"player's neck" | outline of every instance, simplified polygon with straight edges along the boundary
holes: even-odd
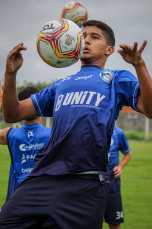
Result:
[[[105,65],[105,61],[101,62],[102,61],[89,61],[91,62],[87,61],[81,61],[81,66],[86,65],[95,65],[101,68],[102,69],[104,69]]]
[[[42,124],[41,117],[36,117],[35,119],[31,120],[24,120],[23,123],[28,125],[31,124],[39,123]]]

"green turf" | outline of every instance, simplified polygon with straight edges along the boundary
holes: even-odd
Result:
[[[141,142],[129,141],[130,146],[132,151],[132,156],[131,160],[128,165],[124,168],[121,181],[122,185],[121,184],[124,211],[125,223],[120,227],[123,229],[129,229],[133,228],[136,229],[147,229],[152,228],[152,169],[152,142]],[[0,207],[4,202],[6,197],[8,177],[9,171],[10,159],[8,151],[7,146],[0,146]],[[104,223],[103,229],[108,229],[107,223]]]
[[[8,180],[10,164],[10,159],[9,152],[7,146],[3,145],[0,145],[0,209],[1,207],[4,203],[6,198],[7,190]]]

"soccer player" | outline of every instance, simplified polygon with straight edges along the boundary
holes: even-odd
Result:
[[[109,185],[110,194],[107,201],[106,205],[104,219],[105,217],[105,222],[109,224],[109,228],[112,229],[121,229],[120,224],[124,222],[124,218],[123,211],[121,195],[120,186],[120,177],[122,173],[122,169],[124,168],[131,158],[131,151],[126,137],[123,130],[120,128],[115,126],[113,134],[111,138],[111,145],[108,154],[108,166],[110,177],[110,187]],[[121,151],[124,155],[121,162],[119,164],[119,151]]]
[[[136,71],[138,79],[129,71],[117,70],[106,70],[104,67],[108,57],[114,52],[115,39],[113,31],[109,26],[102,22],[94,20],[91,20],[84,23],[83,32],[85,39],[85,48],[81,60],[82,66],[79,72],[64,79],[56,81],[51,87],[47,88],[25,100],[19,102],[16,93],[16,75],[23,62],[21,51],[26,49],[22,42],[14,48],[7,56],[6,65],[3,102],[3,110],[5,121],[10,122],[15,122],[35,116],[53,116],[53,124],[50,139],[48,144],[44,149],[40,150],[40,154],[45,156],[39,161],[38,161],[29,175],[17,189],[9,200],[4,205],[0,214],[0,229],[11,227],[12,229],[23,228],[40,228],[46,218],[51,217],[58,227],[64,229],[93,229],[91,228],[102,229],[105,207],[109,191],[108,187],[109,177],[107,161],[111,138],[113,131],[115,121],[119,115],[119,111],[124,105],[130,106],[137,111],[141,112],[151,119],[152,117],[152,81],[144,61],[141,55],[148,41],[144,41],[140,48],[137,49],[138,44],[136,41],[133,46],[121,45],[118,51],[122,56],[126,62],[132,64]]]
[[[0,129],[0,144],[7,145],[10,153],[11,161],[9,176],[8,189],[6,201],[7,201],[14,192],[18,186],[25,178],[30,172],[34,166],[34,159],[36,155],[40,149],[46,146],[50,138],[51,128],[46,128],[41,125],[41,117],[34,117],[29,119],[24,120],[23,124],[21,128],[12,128],[8,127],[4,129]],[[32,86],[23,88],[18,94],[18,98],[20,102],[21,101],[28,98],[33,94],[40,92],[39,88]],[[55,224],[49,220],[48,220],[44,228],[47,229],[47,227]],[[2,90],[1,81],[0,82],[0,101],[2,101],[2,94],[3,94]],[[0,102],[0,109],[2,105]]]

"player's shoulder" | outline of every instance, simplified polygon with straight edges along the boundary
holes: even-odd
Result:
[[[50,128],[42,126],[41,129],[42,127],[43,131],[47,132],[51,132],[52,128],[50,126]]]
[[[39,130],[39,131],[50,132],[51,132],[52,127],[48,128],[50,127],[46,127],[39,123],[34,123],[36,124],[31,124],[31,128],[35,128]]]
[[[120,81],[124,81],[131,80],[131,81],[137,79],[130,71],[126,70],[114,70],[108,69],[104,69],[102,70],[101,70],[100,74],[100,78],[104,80],[105,82],[109,83],[113,82],[112,81],[116,83]]]
[[[7,138],[10,139],[12,139],[17,137],[21,135],[20,133],[21,129],[20,131],[21,128],[18,128],[12,127],[8,130],[7,134]]]
[[[123,129],[119,128],[118,126],[114,126],[114,132],[116,132],[118,134],[123,134],[124,133]]]
[[[135,77],[136,78],[130,71],[126,70],[111,70],[113,73],[115,78],[124,77]]]

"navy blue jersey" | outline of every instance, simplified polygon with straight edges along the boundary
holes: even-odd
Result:
[[[53,123],[51,135],[49,143],[45,149],[40,152],[44,155],[43,159],[38,162],[30,174],[30,176],[35,176],[43,174],[58,175],[97,170],[101,172],[106,181],[109,177],[108,168],[108,154],[115,121],[119,114],[119,111],[123,105],[130,106],[136,110],[137,96],[139,87],[139,83],[136,77],[128,71],[117,71],[103,70],[96,66],[82,66],[81,70],[77,73],[55,82],[50,88],[47,88],[36,94],[31,96],[34,105],[38,116],[53,116]]]
[[[51,128],[47,128],[38,123],[34,123],[36,124],[27,124],[29,125],[23,124],[24,125],[20,128],[10,128],[10,129],[7,134],[7,142],[11,157],[11,163],[9,179],[8,192],[8,194],[7,199],[14,192],[17,187],[25,178],[31,171],[34,166],[34,159],[39,150],[45,147],[47,144],[49,140],[51,132]]]
[[[118,165],[119,163],[119,151],[120,151],[124,154],[128,153],[130,150],[130,148],[126,137],[123,130],[120,128],[115,126],[114,129],[113,136],[112,134],[111,140],[111,144],[108,154],[108,167],[110,174],[114,172],[113,171],[114,167]]]

